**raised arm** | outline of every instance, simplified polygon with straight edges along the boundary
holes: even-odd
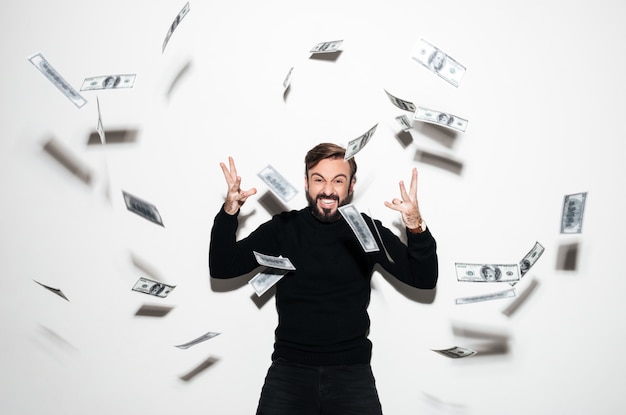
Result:
[[[410,285],[418,288],[431,289],[436,286],[438,278],[438,262],[436,241],[422,220],[417,198],[417,171],[414,167],[412,171],[411,183],[408,193],[403,181],[399,182],[401,198],[395,198],[390,202],[385,202],[385,206],[402,214],[403,221],[408,231],[407,236],[408,247],[406,246],[386,228],[382,228],[382,237],[395,262],[391,263],[382,263],[383,267],[398,279]]]

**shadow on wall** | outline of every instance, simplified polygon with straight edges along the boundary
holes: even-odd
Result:
[[[408,299],[423,304],[431,304],[434,302],[437,292],[437,288],[431,289],[421,289],[410,286],[400,281],[386,271],[380,266],[376,265],[374,269],[375,272],[379,272],[388,283],[401,294]]]
[[[557,254],[557,261],[556,268],[557,270],[572,271],[576,271],[577,267],[577,263],[579,247],[578,241],[573,243],[566,244],[559,246]]]
[[[105,144],[123,144],[134,143],[137,141],[138,129],[115,129],[113,130],[105,130],[106,142]],[[87,145],[102,145],[99,133],[96,130],[90,133],[88,138]]]

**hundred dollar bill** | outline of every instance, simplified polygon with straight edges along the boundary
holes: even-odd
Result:
[[[343,40],[335,40],[337,41],[322,42],[315,45],[309,52],[312,53],[327,53],[336,52],[342,44]]]
[[[136,77],[136,74],[121,74],[119,75],[107,75],[85,78],[81,87],[81,91],[110,89],[133,88]]]
[[[179,345],[174,346],[181,349],[187,349],[195,345],[215,337],[222,333],[211,332],[207,332],[207,333],[189,342]]]
[[[177,27],[190,10],[190,5],[188,1],[173,21],[167,33],[162,46],[162,54],[168,43],[170,38]]]
[[[374,237],[361,214],[353,204],[347,204],[338,208],[341,214],[347,222],[357,238],[365,252],[375,252],[380,250]]]
[[[164,225],[160,215],[156,207],[153,205],[145,201],[122,190],[123,195],[126,206],[128,210],[135,213],[152,222],[164,227]]]
[[[407,115],[400,115],[402,116],[395,117],[396,121],[401,125],[403,131],[407,131],[411,129],[412,127],[411,123]]]
[[[344,156],[344,160],[348,160],[365,147],[365,146],[369,141],[373,135],[377,127],[378,123],[365,133],[359,137],[350,141],[347,146],[346,151]]]
[[[439,349],[441,350],[430,349],[447,357],[454,358],[459,358],[468,357],[476,354],[477,352],[471,349],[458,346],[447,349]]]
[[[542,255],[545,249],[539,242],[536,242],[532,249],[531,249],[519,263],[520,273],[520,277],[523,277],[528,271]]]
[[[279,269],[273,268],[268,268],[254,276],[248,283],[252,286],[256,293],[259,298],[261,296],[281,279],[285,276],[288,270]]]
[[[466,68],[441,50],[422,38],[415,45],[412,51],[411,56],[414,60],[456,87],[459,86],[465,73]]]
[[[270,165],[268,165],[257,174],[259,178],[261,178],[271,190],[285,202],[287,202],[293,198],[296,194],[299,191],[292,185],[279,173]]]
[[[140,277],[131,290],[163,298],[167,297],[170,292],[176,287],[162,283],[146,278]]]
[[[256,259],[259,264],[265,266],[285,270],[294,270],[296,269],[289,259],[287,258],[270,256],[253,251],[254,255]]]
[[[468,122],[468,120],[462,118],[451,114],[429,109],[424,107],[420,107],[414,112],[413,119],[442,126],[447,128],[456,130],[461,132],[465,132]]]
[[[520,277],[519,266],[518,264],[479,264],[455,263],[457,278],[458,281],[471,282],[504,282],[519,281]]]
[[[29,61],[72,102],[76,107],[81,108],[87,103],[87,100],[80,95],[48,62],[41,53],[37,53],[29,58]]]
[[[385,246],[379,230],[373,217],[370,211],[368,209],[368,214],[370,218],[375,230],[378,237],[381,243],[383,249],[387,258],[391,263],[396,263],[390,255]]]
[[[582,228],[583,216],[587,194],[586,192],[581,193],[566,195],[564,199],[560,233],[567,234],[574,234],[582,232]]]
[[[68,301],[70,301],[60,289],[51,287],[43,284],[35,280],[33,280],[33,281],[50,291]]]
[[[290,85],[293,71],[294,67],[291,67],[286,76],[283,82],[283,89],[286,90]]]
[[[509,289],[503,291],[481,295],[459,298],[455,299],[456,305],[468,304],[472,303],[492,300],[504,298],[515,297],[516,294],[514,289]]]
[[[407,111],[414,112],[416,111],[416,107],[413,103],[396,97],[385,90],[385,92],[392,103],[397,107],[401,109]]]

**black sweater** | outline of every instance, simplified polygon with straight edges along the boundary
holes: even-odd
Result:
[[[435,240],[428,229],[419,235],[407,232],[408,246],[377,220],[376,225],[393,262],[388,261],[370,218],[362,214],[375,237],[381,251],[368,253],[364,252],[355,235],[343,218],[333,223],[322,223],[313,216],[308,207],[298,211],[284,212],[261,225],[246,238],[236,242],[237,215],[228,215],[222,208],[215,218],[211,234],[209,253],[210,275],[215,278],[232,278],[249,272],[258,267],[253,251],[269,255],[288,257],[297,270],[288,272],[276,285],[276,303],[278,314],[278,325],[276,329],[273,359],[280,357],[296,362],[313,365],[328,365],[369,363],[371,358],[371,343],[367,338],[370,322],[367,310],[370,298],[370,280],[376,262],[398,279],[414,287],[431,289],[435,287],[439,275]]]

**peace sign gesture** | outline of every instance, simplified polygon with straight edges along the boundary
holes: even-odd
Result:
[[[384,204],[389,208],[401,212],[403,221],[406,227],[411,230],[419,228],[421,225],[421,216],[418,205],[417,194],[417,169],[413,167],[409,192],[407,193],[405,186],[404,181],[399,182],[401,199],[395,198],[390,202],[385,201]]]
[[[219,163],[222,170],[228,186],[228,189],[224,205],[225,212],[231,215],[235,215],[249,196],[256,194],[256,188],[252,188],[246,191],[241,190],[240,185],[241,181],[241,177],[237,175],[235,164],[233,158],[229,156],[228,158],[229,162],[229,169],[223,162]]]

